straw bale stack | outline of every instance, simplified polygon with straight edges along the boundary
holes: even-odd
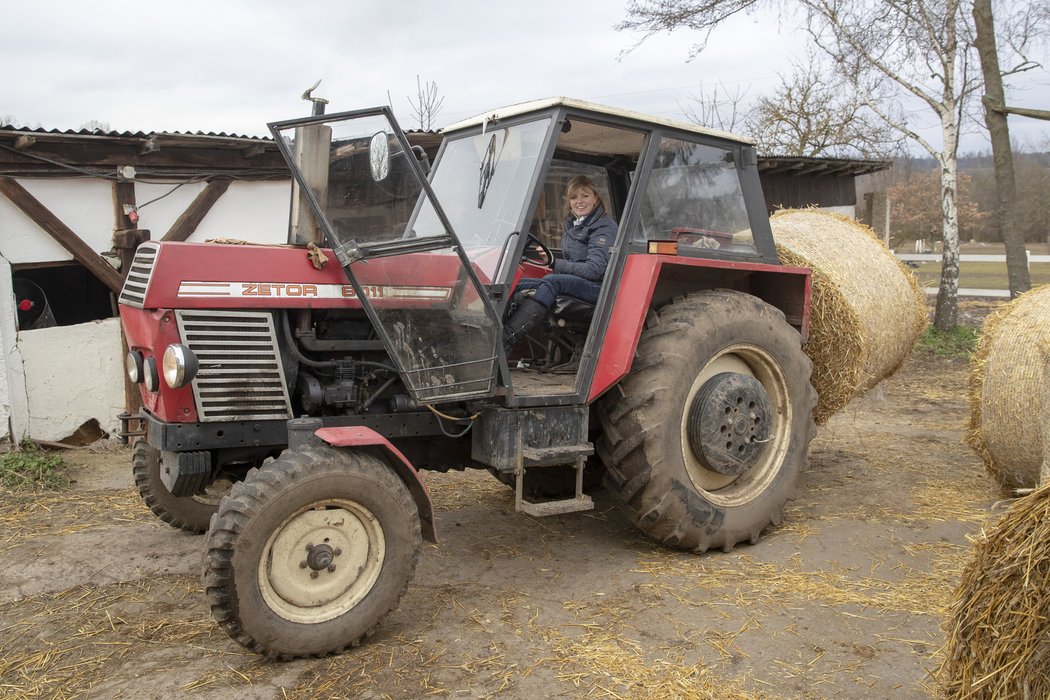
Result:
[[[985,533],[976,541],[974,556],[967,565],[954,595],[950,619],[945,623],[948,636],[946,655],[938,674],[938,681],[944,696],[951,699],[1050,698],[1050,487],[1043,487],[1015,503],[990,533]]]
[[[966,440],[982,459],[988,471],[1007,489],[1034,488],[1039,482],[1046,451],[1050,451],[1046,434],[1047,415],[1050,409],[1043,405],[1050,373],[1046,368],[1046,356],[1050,347],[1050,284],[1030,291],[1002,306],[987,318],[971,366],[969,396],[971,413]]]
[[[819,396],[813,419],[819,424],[824,423],[854,397],[891,375],[903,362],[927,324],[925,297],[910,271],[896,259],[871,229],[846,216],[817,210],[786,210],[774,214],[770,221],[780,260],[785,264],[812,268],[810,337],[805,349],[813,363],[812,382]]]

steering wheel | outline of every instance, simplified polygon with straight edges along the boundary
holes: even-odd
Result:
[[[542,241],[529,232],[522,256],[522,260],[547,267],[553,267],[555,258],[553,253]]]

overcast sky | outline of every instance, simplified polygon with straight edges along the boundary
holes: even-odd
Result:
[[[118,131],[196,131],[267,135],[266,122],[309,114],[309,106],[299,96],[319,78],[323,80],[315,94],[330,99],[329,112],[390,103],[404,128],[416,128],[407,96],[415,97],[417,77],[436,82],[444,103],[436,121],[439,127],[495,107],[537,98],[563,95],[679,119],[690,97],[721,82],[727,89],[746,89],[749,99],[775,90],[792,57],[804,55],[803,34],[790,24],[780,27],[776,17],[735,19],[718,30],[704,53],[687,63],[689,49],[698,37],[686,32],[654,37],[624,56],[639,36],[612,29],[625,16],[623,0],[500,2],[397,0],[364,0],[276,2],[269,0],[183,0],[176,2],[105,0],[0,1],[0,62],[5,68],[0,87],[0,116],[31,127],[78,129],[94,119]],[[1010,98],[1017,104],[1046,109],[1050,104],[1050,72],[1044,69],[1026,75]],[[1020,144],[1050,150],[1050,123],[1012,117],[1011,132]],[[984,134],[968,137],[963,150],[987,150]],[[923,132],[939,143],[936,128]]]

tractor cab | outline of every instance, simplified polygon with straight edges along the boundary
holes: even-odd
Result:
[[[754,151],[748,141],[716,131],[558,97],[494,111],[447,127],[432,170],[409,142],[385,108],[274,123],[270,127],[293,169],[308,216],[293,210],[293,228],[328,240],[416,403],[429,404],[503,395],[509,405],[583,402],[595,394],[594,375],[605,356],[626,371],[632,347],[606,348],[610,338],[619,343],[609,326],[617,307],[648,299],[654,289],[622,288],[624,269],[632,253],[777,265],[758,180]],[[516,284],[524,277],[543,278],[560,249],[566,214],[565,185],[575,175],[586,175],[595,183],[618,231],[597,303],[559,296],[544,324],[509,357],[503,357],[498,335]]]

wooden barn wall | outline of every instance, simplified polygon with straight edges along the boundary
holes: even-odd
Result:
[[[832,175],[812,173],[804,175],[770,172],[760,173],[767,209],[771,210],[814,206],[821,207],[835,207],[855,205],[857,200],[853,175]]]

